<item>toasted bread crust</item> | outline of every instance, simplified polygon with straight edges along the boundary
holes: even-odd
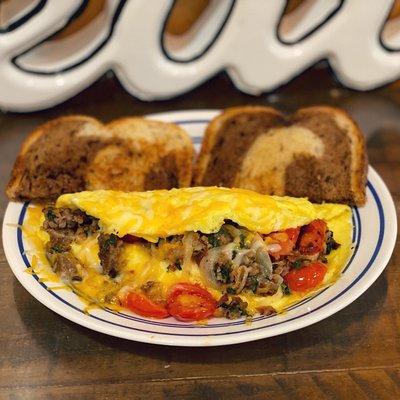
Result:
[[[336,117],[336,122],[342,127],[346,129],[352,142],[351,151],[352,155],[351,160],[351,188],[354,204],[361,206],[365,204],[366,200],[366,192],[365,188],[367,183],[368,160],[364,136],[358,125],[345,110],[335,107],[318,105],[313,107],[302,108],[297,111],[296,115],[306,114],[310,112],[322,112],[327,113],[330,115],[334,114]]]
[[[80,115],[75,115],[55,119],[40,126],[30,133],[22,145],[14,165],[6,193],[11,200],[29,200],[50,199],[69,191],[77,191],[93,188],[88,171],[95,177],[97,188],[111,189],[116,187],[121,190],[145,190],[146,175],[154,170],[158,171],[147,184],[151,189],[189,186],[191,180],[194,149],[190,139],[184,130],[175,125],[141,118],[125,118],[114,121],[106,126],[96,119]],[[150,152],[153,156],[152,163],[147,165],[147,170],[138,168],[141,153],[146,157]],[[129,171],[136,167],[137,181],[129,179],[129,174],[121,175],[121,171]],[[109,155],[116,157],[116,166],[107,163]],[[66,153],[72,153],[72,161],[65,163],[65,159],[70,160]],[[52,139],[56,131],[57,143]],[[122,159],[118,156],[122,153],[126,156]],[[119,168],[114,175],[115,168]]]
[[[331,201],[359,205],[365,204],[366,199],[365,188],[367,176],[367,159],[364,138],[358,126],[344,110],[326,106],[314,106],[300,109],[289,118],[284,118],[277,110],[267,107],[235,107],[227,110],[212,120],[206,130],[201,150],[195,168],[194,184],[200,185],[205,183],[219,185],[215,178],[210,178],[212,172],[214,177],[224,172],[217,171],[215,166],[211,164],[213,159],[213,153],[217,138],[224,134],[225,122],[241,114],[256,113],[269,113],[273,116],[278,116],[285,120],[280,124],[283,131],[289,132],[290,127],[297,129],[296,140],[303,140],[296,121],[306,120],[310,117],[317,118],[319,113],[325,124],[330,123],[332,134],[337,134],[337,140],[346,137],[350,156],[350,160],[346,158],[346,164],[350,166],[349,171],[341,171],[341,165],[337,165],[337,169],[320,177],[319,172],[308,173],[307,159],[314,160],[313,163],[322,162],[334,156],[330,149],[323,158],[314,156],[307,150],[304,154],[302,162],[296,161],[296,168],[290,171],[305,172],[300,174],[302,178],[301,182],[291,179],[289,188],[285,178],[289,170],[285,166],[294,166],[293,161],[297,160],[298,154],[303,155],[297,150],[286,159],[287,153],[276,153],[275,162],[281,157],[285,175],[274,174],[275,168],[272,164],[268,174],[262,172],[264,168],[257,169],[260,165],[268,166],[271,162],[269,158],[261,155],[262,149],[257,147],[261,141],[256,139],[262,139],[263,146],[276,144],[277,135],[281,137],[279,146],[290,147],[285,145],[285,134],[276,129],[272,128],[259,137],[255,138],[249,154],[250,148],[242,149],[246,154],[242,154],[238,159],[238,167],[235,177],[231,182],[229,186],[242,187],[270,194],[301,196],[309,196],[312,201]],[[326,136],[327,132],[321,132],[315,131],[316,137],[320,142],[315,145],[320,151],[326,147],[321,140],[330,142],[333,137]],[[330,182],[334,182],[338,178],[342,183],[339,190],[335,193],[335,185],[323,183],[325,178]],[[317,171],[327,171],[331,165],[320,165]],[[308,142],[314,133],[307,129]],[[345,142],[341,142],[339,148],[343,148]],[[308,186],[315,189],[307,191]],[[347,183],[343,182],[347,174]],[[312,126],[321,124],[310,123]],[[329,186],[329,192],[324,188]],[[271,142],[273,136],[275,142]],[[238,131],[242,129],[239,125]],[[217,167],[222,168],[218,163]],[[346,157],[342,152],[342,157]]]

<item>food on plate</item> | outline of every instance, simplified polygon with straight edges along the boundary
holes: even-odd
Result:
[[[307,197],[312,201],[319,202],[325,201],[362,206],[366,200],[366,183],[367,161],[364,138],[356,124],[343,110],[325,106],[302,108],[289,118],[285,118],[281,113],[272,108],[247,106],[227,109],[211,121],[207,128],[195,169],[194,184],[200,186],[218,186],[246,188],[265,194]]]
[[[165,318],[171,316],[181,321],[203,321],[212,317],[223,317],[231,319],[278,313],[295,303],[334,282],[339,276],[351,253],[351,211],[347,205],[331,204],[312,204],[307,199],[263,195],[249,190],[211,187],[189,188],[141,192],[91,191],[61,195],[53,205],[29,207],[27,220],[23,228],[27,240],[33,244],[31,253],[35,260],[33,268],[42,278],[50,272],[66,283],[91,304],[120,310],[128,309],[139,315],[154,318]]]
[[[63,193],[100,189],[111,189],[129,191],[136,191],[190,186],[194,151],[189,135],[182,129],[174,124],[138,118],[123,118],[105,125],[91,117],[75,115],[52,120],[40,126],[29,135],[23,144],[14,166],[11,178],[6,190],[10,200],[54,199]]]

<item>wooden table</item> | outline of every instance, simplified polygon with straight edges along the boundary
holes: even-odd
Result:
[[[171,399],[242,399],[246,398],[263,399],[400,399],[400,250],[398,245],[388,267],[370,289],[351,305],[335,315],[310,327],[288,334],[255,342],[218,348],[182,348],[143,344],[107,336],[79,326],[57,315],[36,301],[15,279],[0,248],[0,399],[11,399]],[[276,94],[255,98],[237,92],[224,74],[190,93],[172,101],[143,103],[128,96],[115,80],[104,78],[73,99],[48,111],[26,114],[0,114],[0,185],[4,188],[20,144],[28,132],[40,123],[62,114],[81,113],[93,115],[105,121],[121,116],[182,109],[217,108],[240,104],[271,104],[288,113],[302,106],[318,103],[328,103],[346,108],[362,126],[367,136],[370,161],[388,184],[399,211],[400,199],[400,93],[386,89],[362,94],[337,87],[326,70],[316,69],[307,73]],[[2,216],[8,200],[1,193],[0,202]]]

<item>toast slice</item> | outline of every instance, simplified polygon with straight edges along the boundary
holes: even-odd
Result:
[[[115,120],[106,126],[107,132],[111,139],[111,143],[98,151],[88,166],[86,175],[87,189],[92,190],[107,188],[116,190],[137,191],[160,189],[167,189],[190,186],[192,175],[192,170],[194,155],[194,150],[192,142],[186,131],[174,124],[140,118],[132,117]]]
[[[347,113],[338,108],[319,106],[300,109],[293,115],[287,118],[270,107],[231,107],[211,121],[207,128],[201,150],[195,168],[194,185],[213,185],[246,188],[267,194],[306,197],[315,202],[336,202],[362,206],[366,200],[366,184],[367,160],[364,137],[356,124]]]
[[[108,125],[104,125],[95,119],[87,116],[74,115],[55,119],[40,126],[28,136],[22,146],[13,168],[10,181],[5,191],[11,200],[34,200],[53,199],[64,193],[96,189],[110,189],[128,191],[137,191],[189,186],[191,181],[194,149],[190,139],[186,132],[177,125],[140,118],[127,118],[115,121]]]

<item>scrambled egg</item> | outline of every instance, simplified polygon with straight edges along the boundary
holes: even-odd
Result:
[[[208,233],[217,232],[225,220],[231,220],[250,230],[266,234],[271,232],[304,225],[318,218],[325,220],[335,239],[341,246],[328,256],[328,271],[321,286],[316,290],[306,294],[296,293],[284,295],[280,289],[275,295],[263,297],[250,293],[241,293],[240,297],[248,303],[248,311],[255,314],[258,307],[272,306],[279,312],[337,280],[351,253],[351,211],[348,206],[335,204],[314,205],[305,199],[299,198],[268,196],[241,189],[213,188],[192,188],[129,193],[110,191],[83,192],[61,196],[57,201],[56,207],[78,208],[97,218],[102,231],[119,235],[132,234],[156,243],[158,238],[193,231]],[[165,294],[172,285],[179,282],[198,283],[205,287],[218,299],[223,294],[219,290],[207,287],[207,282],[195,263],[188,263],[182,270],[168,271],[168,263],[139,244],[126,244],[123,249],[121,271],[115,280],[101,273],[97,239],[93,236],[80,243],[73,243],[72,251],[76,258],[86,267],[87,273],[83,281],[74,283],[74,289],[85,299],[100,306],[109,305],[107,295],[126,285],[137,288],[151,280],[161,282]],[[35,272],[44,279],[54,280],[54,275],[45,256],[45,244],[49,239],[47,233],[40,229],[44,219],[40,206],[29,207],[23,230],[33,249],[35,260]]]

